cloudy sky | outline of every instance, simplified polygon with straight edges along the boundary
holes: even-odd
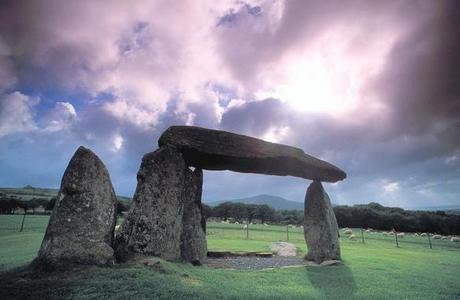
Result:
[[[35,1],[1,0],[0,5],[0,186],[22,186],[59,187],[61,176],[71,156],[79,145],[90,147],[99,155],[109,169],[116,192],[121,195],[132,196],[136,183],[136,174],[143,154],[156,149],[158,136],[170,125],[185,124],[232,131],[303,148],[305,152],[336,164],[347,172],[349,178],[337,184],[325,184],[335,204],[349,204],[374,202],[408,208],[460,204],[460,59],[459,50],[460,9],[458,1],[309,1],[305,0],[229,1]],[[308,182],[297,178],[220,172],[205,172],[204,201],[250,196],[263,193],[281,196],[294,201],[303,201]]]

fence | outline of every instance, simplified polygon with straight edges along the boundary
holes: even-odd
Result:
[[[432,234],[426,234],[422,236],[411,233],[405,233],[398,236],[398,232],[368,231],[355,227],[350,235],[344,234],[343,230],[340,230],[340,241],[342,244],[359,243],[367,244],[378,243],[385,245],[403,248],[408,247],[424,247],[428,249],[437,249],[460,250],[460,242],[455,242],[451,241],[451,237],[439,236],[439,238]],[[207,234],[209,238],[215,238],[245,240],[243,239],[266,241],[280,241],[305,242],[303,228],[299,226],[285,225],[279,225],[245,224],[232,224],[211,222],[207,224]],[[351,234],[354,237],[350,238]]]
[[[207,222],[207,236],[211,239],[226,239],[243,240],[266,241],[270,242],[279,241],[287,241],[295,243],[304,243],[304,232],[302,226],[284,225],[242,224],[231,224],[215,222]],[[437,249],[460,250],[460,242],[454,242],[449,239],[452,237],[430,235],[426,234],[422,236],[411,233],[404,233],[403,237],[397,233],[378,231],[368,231],[358,228],[353,228],[350,235],[345,234],[343,228],[340,232],[340,242],[343,244],[359,243],[364,244],[376,244],[402,248],[409,247],[423,247],[429,249]],[[44,232],[48,223],[49,217],[41,215],[0,215],[0,235],[21,232],[21,227],[23,232]],[[350,239],[351,234],[355,237]]]

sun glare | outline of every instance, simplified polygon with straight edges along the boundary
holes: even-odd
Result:
[[[300,52],[296,51],[284,57],[279,64],[280,67],[270,71],[270,89],[255,94],[260,99],[271,97],[279,99],[299,111],[324,112],[335,114],[345,114],[356,108],[360,101],[370,99],[362,99],[362,91],[369,79],[380,71],[386,56],[396,38],[397,33],[391,31],[382,33],[382,38],[377,41],[363,43],[359,49],[351,49],[348,42],[347,33],[337,30],[333,30],[322,40],[318,41],[314,45]]]
[[[333,72],[334,70],[329,70],[321,58],[317,57],[313,59],[304,60],[295,63],[288,68],[287,73],[287,82],[277,87],[275,92],[278,97],[298,110],[304,111],[325,112],[336,112],[343,111],[351,106],[350,97],[343,91],[347,89],[346,78],[342,78],[342,83]]]

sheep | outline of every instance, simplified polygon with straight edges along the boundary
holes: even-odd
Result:
[[[350,240],[356,240],[356,238],[354,234],[351,234],[349,237]]]
[[[388,236],[388,233],[386,232],[382,232],[383,237],[384,236]]]
[[[235,221],[237,222],[233,223],[239,225],[239,222]]]
[[[422,237],[426,237],[427,235],[427,233],[421,233],[420,236]]]
[[[114,236],[117,237],[117,235],[119,235],[121,231],[121,225],[116,225],[115,228],[114,232]]]
[[[242,229],[247,229],[249,227],[246,225],[247,224],[243,225]]]
[[[405,233],[398,233],[397,236],[399,238],[404,238],[405,237]]]
[[[262,224],[265,226],[270,226],[266,223]]]
[[[443,240],[447,240],[450,238],[447,236],[442,236],[441,239]]]
[[[436,235],[438,234],[434,235],[433,234],[432,239],[438,240],[436,239],[441,239],[441,235]]]
[[[451,241],[454,242],[460,242],[460,238],[458,237],[451,237]]]
[[[347,229],[342,232],[347,235],[351,235],[353,231],[351,230],[353,229]]]
[[[373,232],[369,229],[365,230],[366,233],[370,233]]]

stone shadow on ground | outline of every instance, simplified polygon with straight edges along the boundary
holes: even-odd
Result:
[[[348,266],[344,265],[338,266],[314,267],[306,267],[306,273],[308,281],[313,285],[313,287],[322,293],[326,299],[332,299],[337,298],[339,292],[340,298],[347,299],[352,297],[357,290],[357,287],[352,273]]]

